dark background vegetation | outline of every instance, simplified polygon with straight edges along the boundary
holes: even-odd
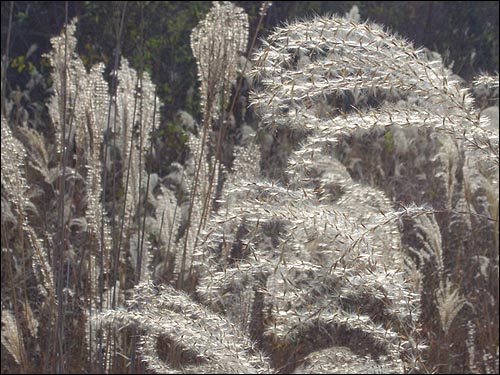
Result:
[[[77,16],[79,20],[77,32],[79,54],[87,67],[101,61],[107,64],[109,73],[112,67],[121,12],[125,9],[125,23],[121,52],[137,71],[146,70],[151,74],[160,98],[164,104],[162,125],[157,135],[166,145],[165,161],[178,160],[185,138],[175,119],[176,110],[183,109],[199,119],[200,110],[195,61],[190,48],[190,32],[211,8],[210,1],[147,1],[111,2],[76,1],[68,3],[69,19]],[[499,71],[499,2],[495,1],[321,1],[275,1],[269,10],[259,36],[264,37],[274,27],[285,21],[331,13],[344,14],[357,4],[362,19],[368,19],[384,25],[389,29],[413,41],[416,46],[423,46],[440,53],[456,74],[468,81],[481,72]],[[6,94],[17,105],[27,108],[30,118],[29,124],[42,132],[48,117],[43,114],[44,103],[47,99],[51,84],[49,76],[50,65],[42,55],[50,50],[50,37],[59,34],[65,22],[65,2],[45,1],[15,1],[13,10]],[[261,2],[235,1],[249,14],[251,38],[256,30]],[[2,55],[6,54],[6,44],[11,2],[2,0]]]

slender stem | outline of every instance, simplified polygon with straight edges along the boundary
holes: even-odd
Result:
[[[238,94],[241,88],[247,66],[248,59],[245,59],[245,62],[239,77],[228,114],[225,121],[222,122],[222,125],[218,135],[215,153],[215,160],[211,168],[209,180],[208,192],[205,198],[203,213],[199,225],[196,238],[197,239],[202,228],[202,224],[205,222],[209,212],[208,208],[215,177],[215,173],[217,173],[217,166],[221,161],[221,146],[226,133],[229,122],[226,120],[231,119],[238,96]],[[266,12],[262,11],[249,49],[249,53],[253,50],[256,42],[257,36],[261,28]]]
[[[122,244],[123,237],[123,233],[125,229],[126,210],[127,206],[127,200],[129,185],[131,165],[131,155],[133,147],[133,138],[131,135],[129,145],[127,163],[127,171],[124,190],[124,199],[122,209],[121,221],[120,226],[120,232],[118,238],[118,245],[115,254],[114,252],[113,274],[112,283],[113,287],[112,308],[114,309],[116,306],[116,284],[118,277],[118,268],[120,255],[120,251]],[[137,96],[135,96],[134,101],[134,107],[132,119],[132,124],[136,123],[135,122],[137,110]],[[127,155],[126,144],[123,153],[123,157],[125,160],[125,155]],[[137,87],[139,76],[136,82]],[[129,228],[129,222],[126,227]]]
[[[146,186],[144,200],[144,206],[143,215],[142,228],[140,244],[140,249],[139,258],[140,262],[139,265],[138,274],[140,277],[141,268],[142,264],[143,246],[145,234],[145,229],[146,211],[145,207],[147,202],[150,183],[150,173],[148,173],[147,176]],[[156,111],[156,92],[155,94],[154,102],[153,119],[153,125],[152,132],[150,140],[150,147],[148,155],[150,159],[152,155],[153,142],[153,138],[152,133],[153,135],[155,131]]]
[[[4,57],[4,62],[2,66],[1,79],[2,79],[1,86],[1,113],[7,116],[6,111],[5,93],[6,85],[6,78],[7,70],[9,62],[9,56],[10,42],[12,25],[12,21],[13,9],[14,1],[11,1],[10,7],[9,20],[6,43],[6,49]]]
[[[65,372],[64,367],[64,314],[63,279],[63,270],[65,251],[65,193],[66,165],[66,153],[67,149],[66,138],[66,130],[67,94],[67,79],[68,69],[67,65],[68,59],[68,32],[67,28],[68,22],[68,3],[66,0],[65,5],[65,47],[64,62],[62,76],[62,98],[63,102],[62,113],[62,121],[61,146],[62,148],[60,165],[61,163],[62,173],[60,181],[59,198],[59,237],[60,243],[57,249],[58,251],[56,273],[56,289],[58,304],[57,311],[56,338],[55,342],[56,348],[56,361],[55,372],[59,374]]]
[[[108,110],[107,125],[106,129],[107,139],[104,143],[104,156],[103,165],[104,171],[102,184],[103,188],[101,220],[100,237],[100,241],[99,264],[100,268],[99,279],[99,310],[102,311],[103,299],[104,278],[103,271],[104,261],[105,233],[104,235],[106,213],[104,204],[106,196],[105,192],[106,190],[108,173],[107,169],[108,147],[109,137],[116,135],[114,134],[110,134],[111,124],[111,116],[113,105],[115,106],[115,114],[114,118],[113,129],[116,129],[116,93],[117,81],[116,74],[114,74],[112,80],[111,87],[110,100]],[[127,2],[124,2],[122,10],[120,24],[117,37],[114,64],[114,72],[117,72],[121,53],[121,41],[124,25],[124,21],[126,12]],[[98,355],[98,360],[99,372],[103,374],[104,370],[102,334],[99,336]],[[114,249],[115,241],[114,226],[112,226],[112,246]],[[113,172],[113,182],[115,177]]]
[[[12,305],[14,313],[14,316],[17,320],[20,315],[19,304],[16,291],[15,282],[15,278],[13,272],[14,268],[12,258],[15,255],[9,251],[8,251],[5,258],[7,265],[6,267],[8,283],[9,287],[12,292],[11,296],[12,298]],[[21,330],[18,329],[16,338],[18,342],[19,348],[21,348],[21,357],[20,369],[22,373],[28,372],[27,362]],[[2,247],[9,250],[9,231],[8,226],[3,223],[1,224],[2,230],[1,229],[2,240]],[[20,213],[19,220],[23,220]],[[24,240],[23,242],[23,248],[24,246]],[[21,229],[18,231],[21,232]]]
[[[144,136],[143,131],[144,125],[143,121],[144,103],[143,81],[144,67],[144,63],[143,59],[144,53],[144,34],[143,3],[141,3],[141,55],[140,59],[139,88],[140,97],[139,126],[139,165],[138,169],[139,177],[139,192],[138,202],[140,207],[142,199],[142,169],[144,149]],[[141,273],[143,250],[143,242],[145,221],[143,221],[141,226],[140,216],[139,215],[138,226],[138,231],[139,239],[137,245],[137,253],[136,276],[135,282],[136,284],[140,281]],[[145,205],[147,201],[147,189],[146,191],[144,201],[144,218],[145,220]],[[149,183],[149,173],[148,175],[148,185]]]
[[[199,177],[203,159],[204,153],[204,147],[208,133],[208,128],[210,123],[211,113],[213,102],[211,98],[207,98],[207,106],[204,117],[203,124],[203,132],[198,160],[196,167],[196,171],[191,192],[191,199],[188,211],[187,226],[186,231],[183,251],[181,263],[181,267],[179,279],[178,283],[181,290],[184,286],[184,279],[185,265],[187,253],[187,248],[188,242],[189,232],[191,225],[191,220],[198,184],[200,177]]]

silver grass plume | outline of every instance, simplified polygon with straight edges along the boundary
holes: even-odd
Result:
[[[441,284],[436,294],[438,312],[439,312],[441,327],[446,335],[449,331],[454,320],[462,308],[468,303],[460,294],[458,288],[454,287],[451,281],[447,280]]]
[[[405,213],[421,214],[421,210],[416,208],[400,212],[392,212],[388,203],[378,191],[373,197],[363,191],[352,190],[353,198],[347,200],[348,192],[339,205],[322,204],[313,189],[305,187],[299,190],[286,189],[264,181],[240,181],[236,184],[227,186],[225,203],[214,218],[213,225],[206,229],[207,234],[197,258],[203,272],[197,290],[204,301],[233,320],[238,320],[251,337],[260,342],[274,355],[282,351],[284,357],[306,355],[311,344],[315,340],[314,350],[342,341],[345,334],[360,338],[359,345],[372,348],[371,354],[377,359],[385,355],[389,362],[397,363],[403,339],[404,327],[413,325],[412,320],[418,318],[418,290],[407,283],[404,273],[404,259],[399,250],[399,234],[394,224]],[[352,212],[359,212],[359,216],[352,217]]]
[[[30,189],[25,176],[26,171],[25,162],[28,158],[25,146],[14,136],[4,116],[2,116],[1,127],[1,147],[2,171],[1,175],[2,193],[2,230],[7,240],[9,229],[9,221],[13,224],[12,231],[16,233],[19,243],[12,243],[12,247],[2,239],[2,261],[5,256],[12,257],[12,262],[24,262],[31,267],[15,268],[15,278],[26,277],[31,274],[35,276],[40,294],[42,309],[46,312],[54,308],[57,302],[55,294],[54,277],[48,254],[48,249],[35,231],[29,218],[31,212],[37,216],[37,211],[30,199]],[[2,292],[2,344],[12,356],[22,371],[26,371],[27,355],[25,341],[38,340],[38,322],[28,301],[20,301],[15,309],[19,314],[17,318],[11,310],[13,301],[9,301],[10,294]],[[46,322],[48,327],[53,327],[55,323],[54,316],[48,315]],[[37,143],[40,139],[28,130],[25,134]],[[38,145],[42,155],[43,153],[43,143]],[[4,303],[8,304],[10,309],[4,308]],[[6,216],[9,211],[12,217]],[[21,270],[27,272],[22,274]]]
[[[46,248],[38,237],[28,219],[28,214],[32,205],[28,195],[29,188],[23,172],[25,160],[27,154],[25,146],[15,137],[14,137],[6,119],[2,116],[1,127],[1,144],[2,172],[1,176],[2,188],[2,198],[4,194],[14,205],[12,210],[15,214],[14,219],[15,222],[26,236],[33,251],[30,255],[32,258],[33,269],[38,280],[48,295],[54,297],[54,278],[52,268],[49,262]],[[2,203],[2,223],[4,220],[4,207]]]
[[[411,43],[385,32],[377,24],[359,23],[335,17],[317,17],[312,20],[294,23],[278,29],[271,35],[254,57],[254,76],[262,83],[264,90],[253,94],[252,102],[262,113],[264,122],[272,127],[285,126],[296,128],[313,129],[320,133],[325,132],[332,142],[344,132],[351,132],[357,128],[368,129],[377,124],[428,127],[446,133],[450,133],[462,140],[467,146],[498,165],[498,134],[491,133],[472,105],[472,98],[457,82],[439,59],[426,55],[423,50],[414,48]],[[318,106],[312,104],[332,96],[380,89],[390,95],[414,95],[419,104],[404,110],[394,110],[392,104],[366,113],[359,110],[344,117],[338,116],[330,120],[328,116],[318,115]]]
[[[153,270],[152,279],[155,281],[170,281],[171,276],[175,265],[175,258],[177,251],[177,237],[182,223],[181,214],[181,209],[179,206],[174,192],[159,182],[158,187],[160,193],[154,196],[152,202],[156,209],[155,217],[147,217],[147,223],[148,233],[153,236],[158,246],[157,251],[155,256],[150,256],[150,264],[147,266]]]
[[[347,347],[339,346],[333,347],[313,352],[304,359],[303,363],[294,370],[292,374],[383,374],[400,373],[397,364],[393,363],[389,363],[382,361],[378,362],[366,356],[355,353]]]
[[[474,86],[483,85],[485,85],[494,88],[499,88],[499,75],[493,75],[481,74],[474,79]]]
[[[328,170],[336,157],[342,156],[351,173],[372,184],[380,184],[396,201],[430,203],[438,212],[439,222],[414,216],[413,229],[407,223],[403,231],[405,241],[412,237],[420,271],[423,275],[422,289],[423,321],[437,321],[436,331],[441,331],[437,295],[446,295],[446,278],[450,273],[464,298],[484,301],[486,315],[498,305],[494,298],[498,276],[498,251],[491,252],[492,243],[498,243],[498,192],[493,187],[498,186],[498,131],[492,124],[492,119],[481,114],[473,105],[471,96],[445,67],[439,56],[415,48],[409,43],[383,31],[380,26],[349,21],[331,17],[295,23],[277,30],[255,56],[254,75],[264,89],[253,94],[253,103],[260,110],[266,127],[277,130],[287,129],[304,131],[308,136],[290,158],[287,180],[293,188],[310,188],[324,202],[341,202],[344,194],[354,191],[346,173],[335,176]],[[496,87],[497,77],[482,77],[477,82]],[[477,282],[483,278],[489,290],[478,295]],[[375,109],[368,104],[365,97],[382,97]],[[387,160],[375,154],[395,161],[394,172],[387,167]],[[486,325],[475,319],[478,323],[477,332],[485,332]],[[458,261],[471,258],[466,267]],[[453,323],[454,330],[459,331],[461,323]],[[424,183],[427,189],[414,189]]]
[[[201,82],[201,92],[203,109],[211,114],[213,119],[220,117],[229,98],[229,91],[236,77],[237,65],[240,58],[239,54],[246,51],[248,40],[248,16],[241,8],[234,6],[230,1],[218,2],[214,1],[213,6],[205,18],[191,33],[191,47],[197,62],[199,78]]]
[[[101,196],[103,188],[101,178],[102,171],[101,152],[101,148],[104,138],[104,134],[106,129],[109,100],[108,86],[103,77],[104,69],[104,64],[98,64],[91,68],[90,72],[86,77],[88,81],[87,86],[87,90],[84,97],[86,101],[85,105],[86,121],[85,131],[86,135],[85,152],[87,163],[87,179],[86,177],[88,203],[86,211],[87,229],[91,239],[97,245],[95,249],[103,249],[104,256],[103,273],[108,274],[111,267],[109,255],[111,250],[111,233],[107,217],[103,222],[105,228],[101,228],[101,217],[106,214]],[[97,260],[98,252],[94,252],[89,255],[90,259],[91,285],[91,295],[97,295],[99,268],[97,264]],[[101,243],[101,230],[104,230],[104,243]]]
[[[254,348],[251,340],[246,336],[228,320],[221,316],[212,312],[207,308],[195,302],[187,295],[168,286],[156,285],[149,283],[140,283],[133,290],[131,296],[128,300],[126,309],[105,311],[99,316],[99,320],[119,328],[127,326],[137,327],[143,331],[139,348],[143,360],[151,371],[158,373],[264,373],[271,371],[266,359],[258,350]],[[177,347],[182,351],[184,360],[177,364],[162,351],[161,345],[166,346]]]
[[[1,334],[1,342],[2,346],[6,348],[8,352],[13,358],[16,363],[20,366],[26,361],[26,353],[21,332],[19,332],[18,328],[18,324],[15,317],[10,310],[7,310],[2,307],[1,314],[2,329]]]
[[[89,72],[85,68],[82,61],[76,52],[76,40],[75,35],[77,20],[76,18],[62,30],[60,35],[51,39],[52,49],[47,55],[53,68],[52,74],[54,94],[49,105],[49,114],[55,127],[57,151],[63,153],[59,135],[63,128],[63,112],[67,110],[66,123],[67,132],[64,138],[64,144],[68,158],[74,155],[75,169],[66,167],[68,180],[73,182],[65,191],[65,206],[72,208],[65,210],[65,220],[70,227],[77,228],[79,233],[85,233],[85,250],[69,240],[68,245],[68,266],[76,264],[72,259],[78,259],[79,265],[83,271],[82,278],[89,286],[88,295],[80,300],[84,305],[86,317],[89,322],[100,303],[106,304],[109,300],[110,289],[103,282],[111,272],[111,236],[107,214],[104,208],[101,175],[103,168],[101,160],[101,150],[108,121],[108,114],[110,98],[107,84],[103,77],[104,64],[98,64],[92,67]],[[78,200],[74,194],[76,181],[82,181],[85,185],[82,211],[75,209],[74,201]],[[85,327],[85,341],[88,349],[94,354],[98,352],[94,332],[90,334],[89,323]],[[74,286],[68,284],[66,292],[69,296],[78,298]],[[100,287],[107,291],[100,294]],[[100,232],[104,233],[102,242]]]
[[[311,135],[305,140],[303,149],[293,154],[289,169],[292,184],[285,189],[271,182],[233,179],[226,185],[224,204],[214,219],[214,225],[205,228],[206,237],[197,260],[204,270],[197,292],[214,308],[241,322],[243,328],[274,355],[277,363],[290,371],[294,363],[281,363],[277,357],[304,356],[308,354],[309,341],[315,337],[321,344],[313,350],[330,345],[332,335],[341,341],[343,332],[368,339],[361,346],[372,348],[374,356],[387,355],[394,360],[401,354],[399,349],[408,331],[405,327],[415,327],[412,317],[418,317],[418,289],[408,283],[404,272],[406,259],[400,252],[399,233],[394,224],[405,212],[395,212],[381,192],[356,185],[342,167],[335,169],[335,158],[329,154],[342,132],[332,123],[335,119],[315,102],[341,91],[329,82],[332,64],[323,64],[323,58],[336,49],[328,45],[334,38],[327,34],[332,30],[329,20],[316,20],[288,26],[272,35],[270,42],[257,53],[255,73],[264,90],[253,95],[253,102],[260,110],[267,125],[305,128]],[[338,34],[340,50],[349,36],[348,30]],[[340,130],[350,131],[358,127],[345,121]],[[352,305],[340,300],[335,303],[338,290]],[[407,343],[416,354],[424,347]],[[355,306],[372,306],[373,310],[358,307],[358,315],[352,314]],[[380,279],[392,279],[388,284],[379,285]],[[316,285],[316,279],[331,287]],[[345,90],[356,90],[361,88],[345,86]],[[418,216],[419,209],[407,210]],[[374,298],[371,302],[363,301],[366,296]],[[393,323],[379,326],[386,319]],[[362,268],[369,263],[375,268]],[[379,271],[386,276],[375,276]],[[394,80],[400,79],[396,71]],[[348,280],[344,287],[341,280]]]
[[[82,127],[75,124],[69,127],[69,124],[85,118],[84,104],[85,102],[84,98],[86,89],[86,78],[87,73],[82,61],[78,56],[76,52],[76,47],[77,41],[75,35],[77,19],[75,18],[67,25],[66,25],[61,34],[51,39],[52,50],[44,56],[48,58],[51,65],[54,70],[52,75],[54,94],[49,105],[49,114],[52,120],[56,134],[56,141],[58,153],[62,154],[62,145],[60,145],[64,107],[69,115],[66,118],[66,134],[64,135],[65,145],[69,145],[73,140],[76,132],[80,131],[79,144],[84,140]]]
[[[122,57],[119,70],[115,73],[118,81],[117,93],[112,110],[112,123],[116,122],[116,128],[117,146],[120,152],[122,179],[123,190],[127,185],[124,222],[125,226],[125,243],[130,243],[129,249],[132,265],[136,268],[138,256],[139,234],[133,233],[137,225],[137,221],[142,213],[141,209],[144,205],[139,200],[140,196],[144,200],[147,194],[146,187],[148,178],[145,167],[147,153],[150,147],[151,130],[158,127],[160,119],[159,113],[160,107],[159,99],[155,95],[155,87],[148,73],[144,71],[141,76],[131,67],[127,59]],[[147,279],[150,272],[148,265],[150,261],[141,261],[141,278]],[[146,245],[147,249],[143,253],[146,258],[150,257],[150,247]],[[107,166],[111,171],[112,165]],[[127,173],[129,175],[127,184]],[[108,159],[111,165],[112,160]]]
[[[2,172],[1,176],[2,190],[2,195],[5,193],[10,201],[15,204],[20,212],[23,212],[27,203],[26,192],[28,189],[26,179],[21,172],[26,158],[26,151],[24,145],[13,135],[6,118],[2,115],[1,124],[1,144]]]
[[[210,198],[218,183],[214,181],[218,172],[217,158],[203,171],[207,157],[205,152],[213,122],[216,118],[225,121],[223,114],[227,107],[229,102],[230,89],[236,78],[237,67],[240,60],[240,53],[245,52],[248,39],[248,15],[240,8],[236,7],[230,2],[214,2],[213,6],[207,15],[191,33],[191,47],[197,62],[199,78],[201,82],[201,92],[203,112],[203,129],[198,149],[194,151],[198,153],[194,163],[196,171],[191,186],[191,201],[188,210],[188,216],[183,250],[180,265],[179,273],[181,277],[179,284],[183,285],[186,266],[191,254],[196,246],[200,230],[205,226],[207,217],[211,211],[213,202]],[[198,183],[207,199],[201,201],[201,211],[197,213],[195,209],[195,201],[199,195]],[[191,239],[195,246],[188,244]]]
[[[53,68],[52,74],[54,94],[49,105],[49,112],[57,134],[63,129],[61,124],[65,95],[68,113],[66,129],[68,133],[65,138],[65,144],[69,153],[71,145],[75,140],[78,166],[86,167],[87,199],[88,203],[85,215],[88,233],[99,247],[104,249],[105,268],[103,272],[107,273],[109,269],[109,253],[111,246],[110,232],[107,220],[104,220],[104,244],[100,243],[101,222],[99,218],[105,214],[101,200],[102,187],[101,180],[101,174],[102,170],[100,153],[107,122],[109,102],[108,86],[103,77],[104,64],[96,64],[88,73],[76,51],[76,40],[75,35],[77,21],[75,17],[67,26],[67,40],[64,28],[60,35],[51,39],[52,49],[47,55]],[[92,280],[93,289],[97,290],[97,278],[98,272],[96,263],[95,254],[91,254],[91,263],[90,267],[94,276]],[[66,93],[63,92],[64,88],[63,82],[66,78]],[[58,152],[63,151],[58,143]],[[60,141],[60,137],[56,135],[56,142]],[[67,58],[64,45],[67,44]]]

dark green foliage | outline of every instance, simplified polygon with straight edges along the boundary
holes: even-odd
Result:
[[[401,35],[442,54],[449,64],[453,63],[453,71],[468,80],[481,71],[498,71],[499,57],[498,2],[403,2],[317,1],[300,2],[280,1],[273,4],[269,10],[259,37],[264,37],[276,26],[287,20],[309,18],[315,14],[335,13],[343,15],[354,5],[358,5],[361,16],[385,25]],[[163,143],[169,151],[163,153],[163,168],[167,168],[172,162],[181,160],[185,141],[180,135],[184,130],[175,123],[175,114],[180,108],[200,120],[201,111],[195,60],[192,54],[189,41],[190,32],[205,15],[211,6],[209,1],[178,2],[174,1],[132,1],[126,3],[124,33],[122,40],[121,53],[137,71],[148,71],[158,88],[158,97],[165,104],[162,110],[163,118],[158,141]],[[28,94],[31,108],[27,111],[30,123],[44,132],[49,132],[46,122],[47,116],[43,109],[51,83],[49,76],[49,65],[42,55],[50,50],[49,38],[60,31],[64,23],[64,2],[31,1],[27,2],[14,2],[14,6],[9,68],[7,72],[7,98],[13,90],[19,90],[18,97]],[[78,40],[78,52],[87,68],[98,62],[105,62],[108,75],[112,68],[121,12],[125,2],[105,2],[77,1],[68,3],[69,18],[76,16],[80,19],[76,36]],[[236,1],[237,5],[242,7],[249,15],[250,35],[254,34],[259,16],[260,2]],[[2,56],[5,52],[10,2],[2,2]],[[22,101],[15,101],[19,108],[26,108]],[[40,111],[34,110],[39,102]]]
[[[499,8],[498,2],[491,1],[471,2],[404,2],[316,1],[302,2],[280,1],[273,4],[264,23],[263,35],[284,21],[307,17],[317,14],[333,13],[344,14],[354,5],[358,6],[362,17],[385,25],[392,30],[413,41],[445,56],[449,64],[454,62],[453,71],[468,80],[481,71],[498,71],[499,30],[498,26]],[[159,97],[165,104],[165,113],[170,119],[178,109],[183,109],[199,116],[199,100],[188,94],[189,89],[197,85],[195,62],[189,46],[189,36],[192,29],[207,12],[211,3],[207,1],[177,2],[137,2],[127,2],[122,52],[136,69],[148,69],[159,89]],[[45,75],[47,66],[39,56],[50,49],[49,38],[60,30],[64,22],[64,2],[15,2],[10,56],[11,66],[8,78],[12,85],[24,87],[28,80],[25,70],[30,71],[28,61]],[[79,42],[79,53],[87,67],[99,61],[109,63],[112,59],[123,2],[90,2],[76,1],[69,3],[69,17],[79,16],[80,20],[77,35]],[[249,14],[251,36],[254,32],[258,18],[259,2],[234,2]],[[10,2],[2,2],[2,54],[6,53],[5,48]],[[39,53],[32,54],[21,70],[20,60],[33,45],[37,45]],[[472,52],[476,56],[471,59]]]

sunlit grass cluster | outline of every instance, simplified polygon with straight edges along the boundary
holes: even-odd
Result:
[[[86,70],[76,51],[75,19],[54,39],[48,57],[52,66],[53,93],[49,106],[51,134],[42,134],[20,122],[6,109],[2,114],[2,372],[203,373],[393,373],[421,372],[498,373],[498,157],[498,130],[476,105],[471,92],[446,67],[440,57],[384,30],[382,26],[360,21],[356,8],[344,17],[319,17],[278,27],[246,61],[239,56],[248,49],[248,19],[243,10],[228,2],[216,3],[191,36],[191,44],[198,66],[203,113],[196,134],[189,134],[189,157],[184,165],[173,165],[171,174],[161,177],[146,164],[157,150],[152,135],[162,122],[155,86],[147,72],[134,70],[125,58],[118,56],[109,82],[105,80],[103,63]],[[242,124],[234,120],[234,104],[243,80],[253,89],[248,99],[249,109],[258,113],[259,124]],[[221,157],[230,131],[238,133],[231,164]],[[482,75],[473,85],[498,89],[498,76]],[[260,24],[270,4],[262,4]]]

